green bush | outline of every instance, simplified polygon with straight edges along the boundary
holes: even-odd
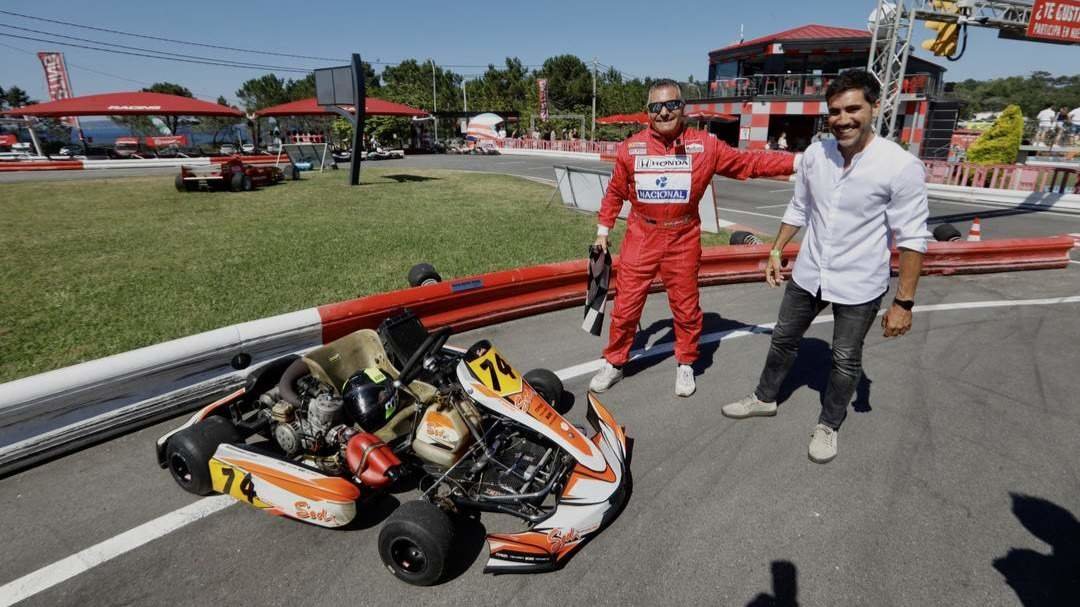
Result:
[[[1008,105],[991,127],[983,132],[967,150],[967,159],[972,162],[983,165],[996,164],[1010,164],[1015,162],[1021,141],[1024,127],[1024,123],[1020,108],[1016,105]]]

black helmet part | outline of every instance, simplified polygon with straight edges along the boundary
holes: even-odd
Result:
[[[396,410],[396,401],[393,397],[392,381],[377,368],[371,367],[355,374],[343,385],[342,394],[346,416],[366,432],[375,432],[389,422]]]

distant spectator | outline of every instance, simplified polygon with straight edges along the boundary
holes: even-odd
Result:
[[[552,129],[549,134],[549,140],[552,142],[556,141],[557,135],[556,130]]]
[[[1071,131],[1073,135],[1080,135],[1080,105],[1070,111],[1068,115],[1071,123]]]
[[[1038,123],[1037,142],[1041,143],[1045,145],[1053,127],[1056,116],[1055,108],[1051,104],[1037,114]]]
[[[784,151],[788,150],[788,144],[786,134],[786,132],[782,131],[779,136],[777,140],[777,149]]]

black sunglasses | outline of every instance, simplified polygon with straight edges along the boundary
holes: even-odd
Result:
[[[675,111],[685,106],[684,100],[676,99],[662,102],[655,102],[647,104],[647,108],[650,113],[659,114],[662,108],[666,108],[671,112]]]

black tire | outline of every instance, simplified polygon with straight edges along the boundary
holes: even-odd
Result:
[[[944,223],[937,226],[933,231],[934,240],[943,242],[948,241],[954,241],[961,240],[961,234],[954,225]]]
[[[751,245],[762,244],[762,241],[754,233],[739,230],[732,233],[730,237],[729,243],[733,245]]]
[[[300,172],[298,168],[294,165],[290,164],[288,171],[289,179],[295,181],[300,180]]]
[[[209,461],[220,443],[233,442],[238,439],[237,430],[230,420],[219,415],[213,415],[187,428],[183,429],[170,437],[166,445],[165,454],[166,462],[174,479],[181,488],[196,495],[208,495],[213,492],[209,466]]]
[[[252,179],[247,175],[243,175],[241,182],[241,187],[242,191],[247,192],[251,191],[255,188]]]
[[[243,180],[245,176],[240,173],[235,173],[230,177],[229,184],[229,189],[234,192],[242,191],[243,186]]]
[[[408,284],[413,287],[438,283],[442,281],[441,277],[432,265],[425,263],[421,263],[413,266],[408,273]]]
[[[379,535],[379,553],[384,564],[395,577],[409,584],[419,586],[430,586],[440,581],[444,575],[454,539],[454,526],[449,516],[436,506],[426,501],[417,500],[406,503],[399,507],[384,525]]]
[[[183,192],[187,191],[186,183],[182,175],[178,175],[175,179],[174,184],[177,190],[178,191]]]
[[[547,369],[540,368],[531,370],[524,374],[524,380],[546,400],[550,405],[561,413],[566,413],[559,409],[559,404],[562,399],[564,388],[563,384],[559,377],[553,372]]]

